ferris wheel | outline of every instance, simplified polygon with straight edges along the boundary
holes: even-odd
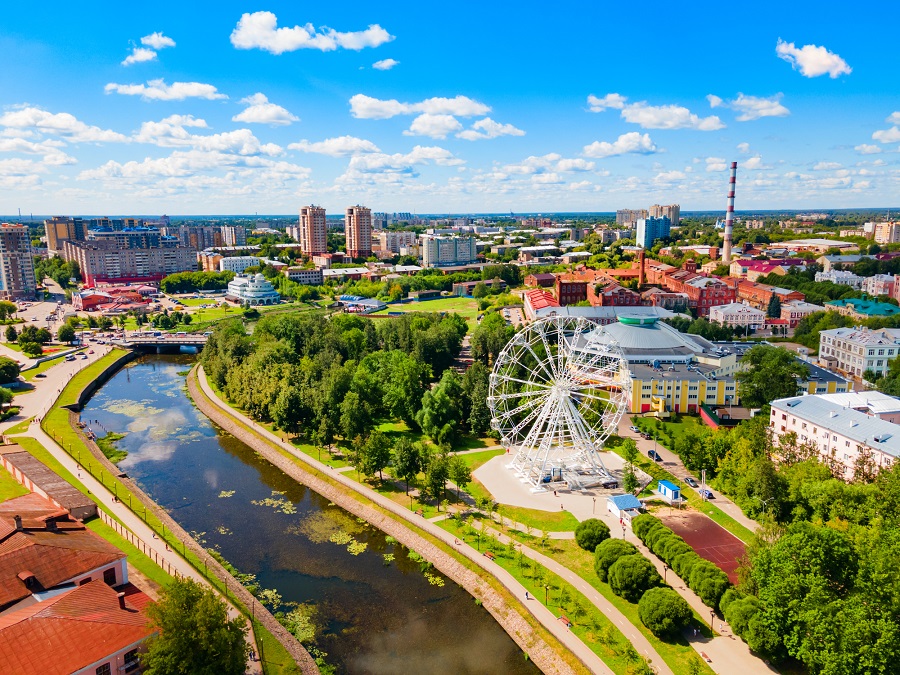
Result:
[[[564,480],[572,487],[587,487],[589,483],[610,475],[597,452],[615,430],[630,401],[631,379],[623,354],[614,341],[603,329],[581,317],[554,316],[535,321],[514,336],[498,356],[491,375],[488,402],[492,415],[492,427],[500,433],[502,443],[515,452],[512,467],[537,489],[550,480]]]

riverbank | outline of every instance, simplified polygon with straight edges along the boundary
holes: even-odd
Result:
[[[455,547],[445,531],[371,490],[354,482],[327,466],[280,443],[265,430],[239,419],[231,409],[218,398],[207,383],[200,367],[195,367],[188,377],[188,390],[198,408],[219,426],[251,447],[265,459],[294,479],[391,536],[433,564],[437,569],[460,585],[479,601],[539,668],[545,673],[612,672],[543,605],[529,606],[530,612],[520,613],[521,606],[511,587],[524,597],[524,591],[514,579],[488,559],[468,547]]]

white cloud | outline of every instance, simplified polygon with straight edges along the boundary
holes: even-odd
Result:
[[[584,147],[583,152],[584,157],[601,158],[631,153],[642,154],[651,154],[657,152],[657,147],[653,142],[648,134],[641,134],[636,131],[620,135],[613,143],[596,141]]]
[[[157,52],[151,49],[138,47],[134,47],[131,54],[124,59],[121,63],[121,65],[126,66],[136,63],[140,63],[155,60],[157,57]]]
[[[230,36],[232,45],[239,49],[261,49],[276,55],[301,49],[316,49],[322,51],[333,51],[340,48],[358,51],[368,47],[377,47],[395,38],[377,24],[371,25],[364,31],[352,32],[339,32],[327,27],[316,29],[311,23],[301,26],[277,28],[277,16],[273,12],[262,11],[251,13],[244,13]]]
[[[595,163],[579,158],[564,158],[555,152],[542,156],[531,156],[521,162],[504,166],[503,171],[510,174],[531,175],[538,174],[563,172],[564,173],[589,171],[595,168]]]
[[[287,125],[301,120],[283,107],[270,102],[264,94],[256,93],[241,100],[241,103],[249,105],[246,109],[233,117],[232,121],[280,126]]]
[[[886,118],[886,122],[890,124],[896,125],[900,125],[900,111],[896,111]]]
[[[622,118],[631,123],[636,124],[646,129],[681,129],[685,128],[706,131],[718,130],[726,127],[717,116],[712,116],[701,118],[684,107],[675,105],[651,106],[643,102],[626,105],[622,110]]]
[[[437,114],[423,113],[415,118],[412,122],[409,129],[403,132],[404,135],[413,136],[425,136],[442,139],[454,132],[459,131],[463,128],[461,123],[453,116],[448,114]]]
[[[147,84],[122,84],[110,83],[105,86],[105,93],[113,92],[124,95],[138,95],[147,100],[184,100],[188,98],[201,98],[209,100],[229,98],[227,96],[219,92],[215,86],[197,82],[174,82],[169,86],[162,79],[149,80]]]
[[[728,166],[726,159],[715,157],[708,157],[706,160],[706,172],[721,172],[727,170]]]
[[[587,101],[591,112],[602,112],[609,108],[618,109],[622,109],[627,99],[621,95],[616,93],[609,93],[601,99],[592,94],[588,96]]]
[[[900,126],[894,126],[886,130],[878,130],[872,134],[872,139],[884,143],[891,143],[900,142]]]
[[[431,164],[446,166],[458,166],[464,163],[447,150],[436,146],[415,146],[408,154],[399,153],[393,154],[377,153],[359,154],[351,157],[347,171],[337,179],[337,184],[382,183],[395,183],[419,176],[416,166]]]
[[[34,130],[44,134],[60,136],[71,142],[127,142],[128,138],[124,135],[116,132],[85,124],[69,113],[51,113],[36,107],[23,107],[0,115],[0,126],[23,130]]]
[[[206,121],[192,116],[173,115],[157,122],[144,122],[140,130],[134,137],[134,141],[165,147],[188,147],[203,151],[212,152],[228,153],[244,156],[258,155],[277,156],[283,154],[283,149],[275,143],[262,143],[249,129],[241,129],[210,135],[200,135],[189,132],[187,128],[208,128]]]
[[[763,163],[761,156],[758,154],[749,158],[741,163],[742,168],[749,170],[758,170],[771,169],[772,167]]]
[[[656,175],[653,179],[654,182],[659,184],[664,183],[669,183],[684,180],[687,178],[686,174],[677,170],[671,170],[673,171],[662,172]]]
[[[510,124],[502,124],[495,121],[488,117],[474,122],[471,128],[456,134],[458,138],[472,141],[486,139],[491,139],[503,136],[521,136],[526,135],[524,131]]]
[[[766,117],[781,117],[789,115],[790,111],[780,102],[783,94],[779,93],[771,97],[763,97],[749,96],[739,92],[738,97],[728,102],[717,96],[711,94],[706,97],[712,108],[721,107],[727,107],[739,113],[736,121],[750,121]]]
[[[141,43],[146,46],[158,51],[162,49],[177,46],[174,40],[160,32],[155,32],[141,38]]]
[[[841,169],[842,165],[836,162],[820,161],[811,168],[815,171],[824,171]]]
[[[354,117],[364,119],[386,119],[399,115],[405,115],[423,113],[434,115],[450,115],[466,117],[486,114],[491,111],[491,107],[462,95],[451,98],[436,97],[427,99],[417,103],[400,102],[395,99],[385,100],[374,98],[359,93],[350,98],[351,113]]]
[[[346,135],[339,137],[331,138],[312,143],[306,140],[288,145],[288,149],[311,153],[323,154],[334,157],[339,157],[367,153],[380,153],[380,149],[371,141]]]
[[[744,142],[737,145],[737,150],[743,154],[746,154],[750,152],[750,147],[749,143],[745,142]]]
[[[879,146],[871,144],[862,144],[858,145],[853,148],[860,154],[866,155],[867,154],[877,154],[883,152]]]
[[[818,46],[812,44],[797,48],[794,43],[788,43],[780,39],[775,47],[778,57],[790,63],[795,70],[799,70],[802,75],[810,78],[827,74],[833,79],[843,74],[849,75],[852,71],[851,67],[838,55],[829,51],[824,47]]]
[[[372,67],[377,70],[380,70],[384,71],[389,70],[400,64],[400,62],[391,58],[380,60],[372,64]]]

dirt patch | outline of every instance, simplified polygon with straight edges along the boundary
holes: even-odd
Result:
[[[675,514],[658,516],[662,522],[685,540],[699,556],[715,564],[727,574],[732,583],[736,584],[739,561],[745,554],[745,546],[743,542],[702,513],[690,511]]]

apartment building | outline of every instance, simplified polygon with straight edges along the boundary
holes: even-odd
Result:
[[[0,227],[0,299],[10,300],[34,298],[36,291],[36,283],[33,254],[28,228],[24,225],[3,223]]]
[[[780,318],[787,321],[790,328],[794,328],[805,317],[812,313],[825,311],[825,307],[802,301],[792,301],[783,303],[782,302]]]
[[[900,223],[896,222],[884,222],[875,224],[874,231],[874,239],[876,243],[881,244],[900,243]]]
[[[667,291],[686,294],[689,308],[696,309],[698,316],[707,317],[712,307],[729,304],[735,301],[735,289],[716,277],[709,277],[701,275],[692,270],[696,266],[692,264],[690,268],[678,270],[667,274],[662,278]]]
[[[633,227],[636,225],[639,220],[647,218],[649,214],[648,210],[644,209],[621,209],[616,211],[616,224],[620,226]]]
[[[87,224],[82,218],[59,216],[55,216],[44,221],[49,256],[60,255],[65,241],[83,241],[87,239]]]
[[[309,269],[298,267],[288,267],[283,270],[283,274],[291,281],[302,284],[309,285],[323,285],[323,274],[322,269]]]
[[[860,327],[854,328],[847,327],[828,330],[820,332],[819,360],[826,367],[859,377],[868,370],[878,374],[886,373],[890,363],[900,352],[900,329],[887,328],[874,330]]]
[[[822,460],[831,465],[835,473],[847,480],[853,479],[858,466],[867,465],[876,471],[890,467],[900,454],[900,426],[848,406],[827,396],[803,396],[776,400],[771,403],[769,426],[776,444],[781,445],[786,434],[794,434],[796,443],[814,447]]]
[[[378,232],[377,236],[381,250],[395,254],[400,254],[401,249],[405,249],[416,245],[418,238],[416,232],[404,231],[394,231],[382,230]]]
[[[680,205],[676,204],[668,205],[653,204],[649,209],[649,217],[654,218],[668,217],[672,226],[677,226],[680,221]]]
[[[326,210],[319,206],[311,205],[300,208],[299,224],[296,238],[299,242],[304,255],[310,256],[327,252],[327,237]]]
[[[346,241],[345,245],[348,256],[352,258],[369,258],[372,254],[372,214],[369,208],[357,205],[346,208],[345,217],[345,233]]]
[[[667,215],[661,217],[651,217],[643,218],[637,221],[636,230],[636,245],[642,248],[651,248],[656,240],[670,237],[671,221]]]
[[[888,274],[877,274],[870,277],[863,278],[862,290],[871,296],[892,295],[895,282],[895,276]]]
[[[246,228],[243,226],[222,226],[221,231],[224,246],[244,246],[247,242],[247,237]]]
[[[805,295],[798,291],[745,280],[739,280],[736,285],[736,298],[745,302],[758,309],[766,311],[773,296],[777,296],[782,304],[793,301],[805,301]]]
[[[195,271],[198,267],[196,251],[180,247],[172,248],[122,249],[113,241],[66,241],[62,253],[63,257],[68,261],[74,261],[78,263],[84,282],[89,285],[105,282],[118,282],[157,281],[170,274],[187,271]]]
[[[471,264],[477,260],[476,237],[451,237],[435,235],[421,235],[421,247],[423,266],[428,267]]]

